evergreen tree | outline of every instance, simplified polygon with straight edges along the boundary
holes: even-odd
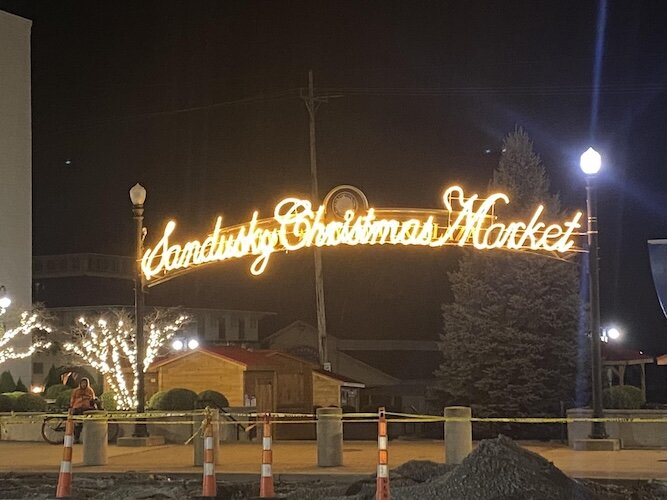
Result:
[[[26,392],[28,392],[28,390],[24,383],[22,381],[20,377],[16,383],[16,386],[15,391]]]
[[[45,382],[45,388],[55,385],[62,384],[62,379],[59,370],[54,366],[56,365],[51,365],[46,377]]]
[[[0,394],[8,392],[14,392],[16,389],[16,384],[11,373],[8,371],[4,371],[0,376]]]
[[[457,270],[449,274],[454,302],[443,305],[443,331],[440,337],[444,361],[436,373],[437,383],[434,389],[440,403],[447,405],[470,405],[475,416],[496,417],[558,415],[561,401],[572,402],[575,390],[579,310],[579,269],[577,264],[525,253],[495,250],[488,252],[466,249]],[[539,204],[544,204],[546,218],[559,219],[559,198],[550,194],[548,177],[539,157],[533,150],[531,141],[523,130],[517,129],[505,139],[502,155],[491,184],[492,190],[505,192],[510,198],[510,205],[497,207],[496,214],[502,220],[528,218]]]

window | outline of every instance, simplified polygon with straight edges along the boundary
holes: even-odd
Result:
[[[33,363],[33,374],[35,374],[40,375],[44,373],[44,367],[42,362],[37,362]]]
[[[241,340],[245,340],[245,320],[241,317],[238,322],[238,339]]]
[[[219,317],[218,322],[218,340],[225,340],[226,338],[226,317],[222,316],[224,317]]]

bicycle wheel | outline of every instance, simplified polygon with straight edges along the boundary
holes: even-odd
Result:
[[[41,433],[44,440],[49,443],[54,445],[63,444],[64,440],[66,423],[66,419],[61,417],[48,417],[45,418],[41,428]]]
[[[109,423],[108,426],[108,442],[113,442],[117,439],[119,432],[119,425],[116,423]]]

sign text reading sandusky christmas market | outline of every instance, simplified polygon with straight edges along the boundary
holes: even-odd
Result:
[[[222,218],[218,216],[211,233],[201,240],[194,240],[181,244],[171,241],[177,224],[173,221],[168,222],[160,239],[155,246],[146,250],[142,258],[141,267],[147,283],[154,279],[164,278],[174,273],[181,273],[205,264],[250,256],[255,257],[250,267],[251,274],[259,275],[266,269],[272,254],[281,251],[295,251],[304,248],[367,245],[397,245],[430,247],[457,246],[472,246],[481,250],[496,249],[540,251],[561,254],[577,251],[574,240],[578,233],[582,213],[578,212],[561,224],[543,222],[544,206],[538,206],[530,218],[524,221],[499,221],[495,214],[496,204],[510,204],[508,196],[502,193],[494,193],[484,199],[475,194],[466,197],[462,188],[458,186],[449,187],[443,195],[444,209],[390,209],[368,208],[365,196],[357,189],[350,186],[342,186],[328,195],[323,205],[316,208],[307,200],[292,197],[284,199],[277,204],[272,218],[260,219],[256,211],[249,222],[224,228]]]

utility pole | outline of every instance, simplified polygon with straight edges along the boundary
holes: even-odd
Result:
[[[325,368],[330,368],[328,356],[325,303],[321,251],[319,247],[314,247],[315,278],[318,339],[318,348],[320,364]],[[320,103],[325,101],[325,98],[317,99],[314,94],[313,72],[309,69],[308,78],[308,92],[307,96],[302,96],[309,114],[309,134],[310,156],[311,190],[312,203],[316,206],[320,204],[317,174],[315,119],[316,111]]]

